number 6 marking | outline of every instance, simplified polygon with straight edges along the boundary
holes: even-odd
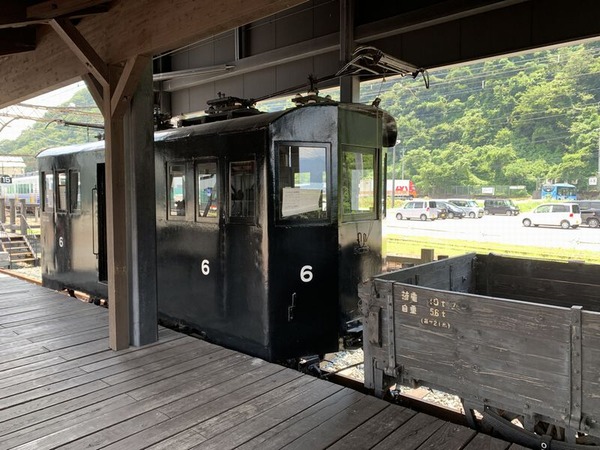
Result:
[[[301,268],[300,275],[300,280],[304,282],[307,283],[313,280],[312,266],[308,265],[306,265]]]
[[[202,261],[201,266],[201,270],[203,275],[207,275],[210,273],[209,260],[206,259]]]
[[[60,238],[59,236],[58,244],[59,242],[59,247],[62,247],[60,248],[64,247],[64,240],[62,236]]]

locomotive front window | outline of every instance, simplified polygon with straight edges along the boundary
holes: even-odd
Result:
[[[43,210],[49,212],[53,211],[54,207],[54,177],[53,173],[44,173],[43,178],[43,188],[44,194],[43,198],[44,202],[43,206]]]
[[[218,218],[219,210],[218,187],[217,178],[217,162],[210,162],[208,163],[200,163],[196,164],[197,197],[197,217],[200,219],[214,219]]]
[[[342,166],[341,195],[344,220],[371,219],[377,219],[377,203],[375,199],[377,194],[378,186],[378,173],[376,163],[376,159],[374,150],[362,149],[351,149],[342,151]]]
[[[169,184],[168,213],[169,217],[185,217],[186,213],[185,196],[185,164],[174,164],[169,166]]]
[[[328,179],[328,148],[319,146],[287,145],[280,145],[278,155],[279,220],[297,220],[301,221],[327,219],[328,215],[327,187]]]
[[[61,211],[62,212],[66,211],[67,207],[67,176],[66,172],[62,171],[57,171],[57,202],[56,207],[57,211]]]
[[[254,217],[255,213],[255,188],[256,170],[254,161],[230,162],[230,175],[231,197],[229,208],[229,215],[233,218],[244,218],[249,219]]]

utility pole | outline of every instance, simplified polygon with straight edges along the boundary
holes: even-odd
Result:
[[[600,127],[598,130],[597,128],[598,134],[598,164],[597,179],[600,179]]]
[[[397,139],[396,143],[393,148],[392,157],[392,203],[391,207],[394,208],[395,206],[395,174],[396,152],[396,148],[401,141]],[[387,180],[386,183],[387,185]]]
[[[402,154],[401,169],[401,179],[404,180],[405,178],[404,169],[405,165],[404,160],[405,152],[405,148],[403,147],[401,147]]]

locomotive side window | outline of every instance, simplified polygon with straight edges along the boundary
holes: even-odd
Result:
[[[43,211],[48,212],[53,211],[54,207],[54,173],[43,173]]]
[[[327,199],[328,185],[328,160],[329,148],[324,146],[291,145],[283,144],[279,146],[278,159],[278,184],[279,204],[279,220],[301,220],[299,221],[328,219],[328,203]]]
[[[254,161],[230,162],[230,175],[231,197],[229,208],[229,215],[233,218],[241,218],[250,219],[254,218],[255,212],[255,190],[256,170]]]
[[[69,203],[70,201],[69,209],[71,213],[79,213],[81,210],[81,194],[80,173],[73,170],[69,172]]]
[[[202,162],[196,164],[196,184],[197,196],[196,200],[197,204],[197,219],[212,219],[211,222],[218,218],[219,210],[217,162]]]
[[[168,202],[168,214],[169,218],[185,217],[186,213],[186,209],[185,200],[186,196],[185,189],[185,164],[171,164],[168,168],[168,187],[169,191]]]
[[[57,199],[56,210],[62,212],[66,212],[67,208],[67,175],[65,171],[57,171],[56,175],[57,181]]]
[[[377,205],[376,198],[378,187],[378,173],[375,152],[373,149],[344,149],[342,153],[341,170],[341,195],[343,220],[377,219]]]

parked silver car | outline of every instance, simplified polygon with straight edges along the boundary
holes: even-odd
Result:
[[[461,208],[465,211],[467,217],[474,218],[482,218],[484,215],[484,208],[478,205],[478,204],[475,200],[465,199],[448,199],[447,201]]]

